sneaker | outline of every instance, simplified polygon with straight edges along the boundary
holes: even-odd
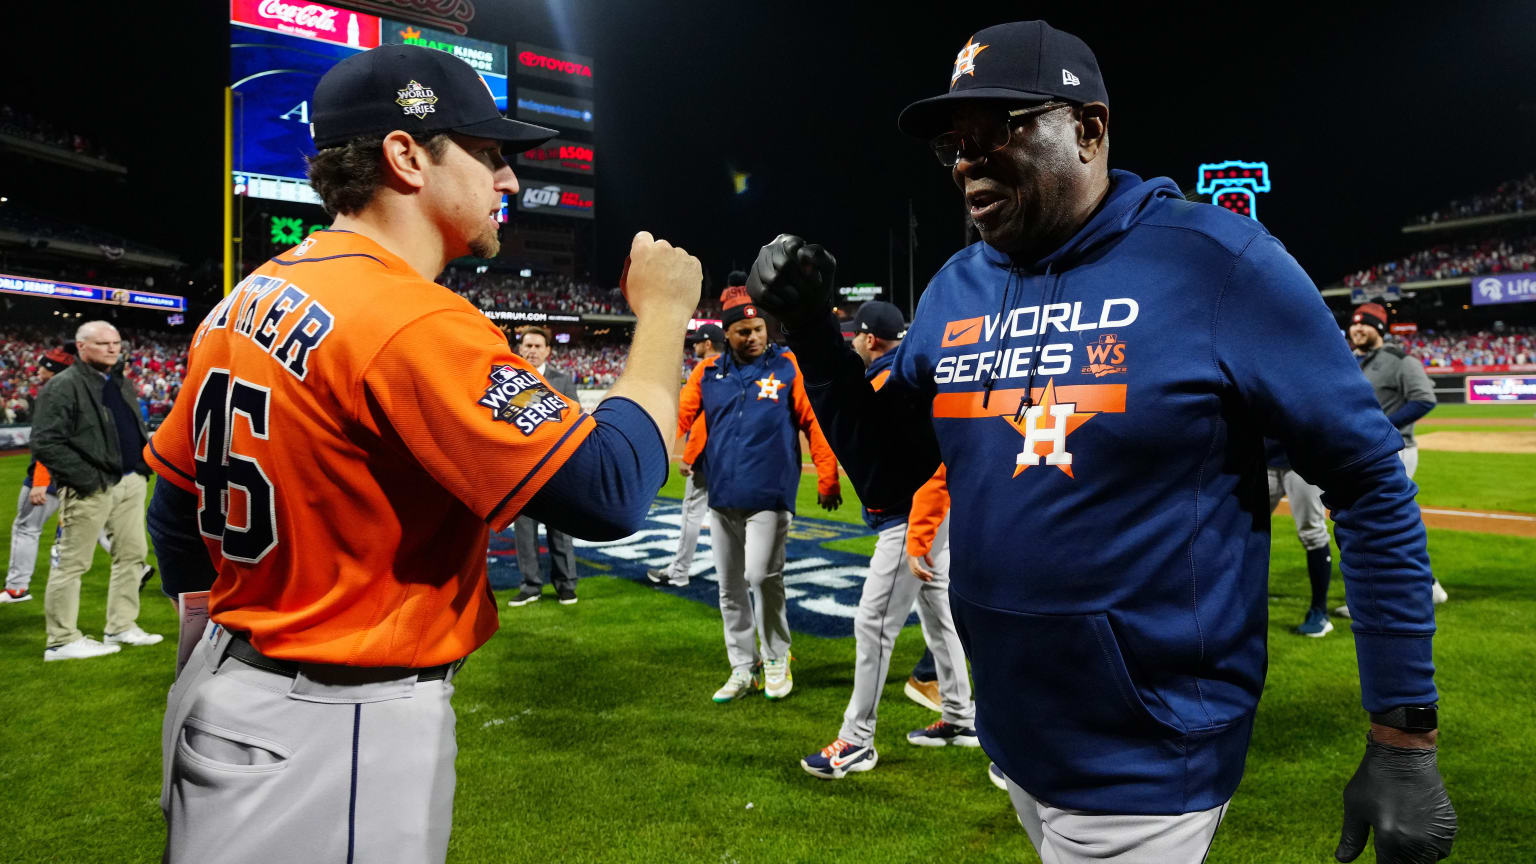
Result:
[[[869,771],[876,766],[878,757],[874,748],[869,745],[859,746],[839,738],[827,746],[801,760],[800,764],[808,773],[819,778],[833,780],[840,779],[850,773]]]
[[[141,592],[145,588],[150,580],[155,574],[156,570],[154,566],[146,564],[141,574],[141,579],[139,589]]]
[[[109,645],[149,646],[157,644],[163,641],[163,635],[148,633],[136,625],[128,629],[115,634],[104,634],[104,642]]]
[[[1295,634],[1316,638],[1322,637],[1333,631],[1333,627],[1326,611],[1319,608],[1312,608],[1307,612],[1304,622],[1292,630]]]
[[[1436,578],[1432,584],[1432,602],[1437,605],[1445,603],[1448,599],[1448,594]]]
[[[1007,791],[1007,778],[996,763],[992,761],[988,768],[988,777],[991,783],[1002,791]]]
[[[973,728],[955,725],[940,719],[927,727],[908,733],[907,740],[913,745],[927,747],[940,747],[950,745],[966,747],[979,747],[979,740]]]
[[[508,605],[512,607],[520,607],[538,601],[542,593],[541,589],[532,587],[524,586],[515,597],[508,601]]]
[[[758,677],[747,672],[739,671],[733,671],[730,677],[724,685],[714,693],[712,698],[714,702],[723,704],[741,698],[750,694],[752,690],[760,688],[761,684]]]
[[[66,644],[46,649],[44,653],[44,663],[59,660],[85,659],[117,653],[121,650],[121,646],[116,644],[104,644],[88,637],[81,638]]]
[[[783,699],[789,695],[793,688],[793,681],[788,658],[776,660],[771,658],[764,661],[765,697],[771,700]]]
[[[570,588],[557,588],[557,595],[559,604],[564,605],[573,605],[577,603],[578,599],[575,590]]]
[[[1340,617],[1346,619],[1350,619],[1351,617],[1350,612],[1347,605],[1342,605],[1335,608],[1332,614],[1336,617]]]
[[[690,579],[686,575],[680,578],[672,577],[667,568],[648,569],[646,574],[649,581],[659,586],[679,588],[688,586]]]
[[[7,589],[0,593],[0,603],[18,603],[32,600],[33,596],[28,589]]]
[[[941,698],[937,681],[922,681],[910,676],[904,687],[904,693],[911,700],[933,711],[942,711]]]

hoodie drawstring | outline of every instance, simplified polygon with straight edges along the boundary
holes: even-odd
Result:
[[[1027,411],[1033,404],[1033,384],[1040,361],[1041,342],[1045,333],[1044,319],[1045,303],[1048,288],[1051,299],[1055,299],[1059,276],[1052,274],[1053,261],[1046,266],[1040,299],[1037,308],[1037,320],[1040,325],[1036,335],[1036,341],[1031,354],[1031,363],[1024,393],[1014,417],[1015,422],[1020,422]]]
[[[1010,298],[1015,272],[1015,265],[1010,261],[1005,287],[998,315],[997,331],[992,341],[992,351],[995,356],[1000,352],[999,344],[1003,337],[1003,322],[1008,309],[1008,302]],[[984,382],[983,410],[987,408],[992,390],[997,376],[997,369],[993,367],[989,371],[988,379]]]

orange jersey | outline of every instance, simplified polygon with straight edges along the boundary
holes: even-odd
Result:
[[[194,334],[184,389],[144,453],[161,478],[199,496],[199,525],[218,573],[210,598],[210,617],[221,625],[246,634],[261,653],[285,660],[365,666],[428,667],[462,658],[487,640],[497,628],[496,602],[485,579],[488,529],[503,529],[590,433],[595,423],[512,352],[503,333],[463,298],[417,274],[408,264],[361,234],[324,230],[257,269],[211,312]]]
[[[934,475],[914,494],[908,522],[907,549],[908,554],[917,557],[922,557],[930,553],[938,528],[949,512],[950,500],[947,488],[947,478],[945,466],[941,464]]]

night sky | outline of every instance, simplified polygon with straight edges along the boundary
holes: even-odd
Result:
[[[716,282],[781,230],[826,244],[840,258],[839,282],[891,282],[905,306],[907,200],[919,223],[915,272],[919,286],[964,242],[960,197],[923,142],[905,138],[894,128],[897,111],[912,100],[944,92],[955,53],[976,29],[1003,21],[1041,17],[1084,38],[1096,51],[1110,92],[1111,164],[1145,176],[1166,175],[1190,190],[1200,161],[1267,160],[1275,189],[1258,197],[1258,214],[1320,284],[1333,284],[1347,272],[1420,245],[1397,230],[1414,215],[1536,169],[1536,3],[1333,4],[1326,16],[1296,4],[1228,4],[1208,10],[1174,4],[980,3],[958,5],[782,0],[772,2],[475,0],[470,36],[510,44],[521,39],[596,57],[597,278],[612,284],[634,230],[652,231],[697,253]],[[31,3],[11,29],[5,101],[96,133],[131,169],[127,185],[46,202],[54,211],[202,261],[219,257],[220,98],[225,76],[226,6],[215,1],[189,16],[127,3],[111,16],[59,16],[57,6]],[[734,196],[729,171],[751,172],[749,193]],[[918,5],[935,10],[926,17],[897,12]]]

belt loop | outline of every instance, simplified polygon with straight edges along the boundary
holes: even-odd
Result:
[[[202,640],[202,648],[207,651],[206,662],[210,674],[217,674],[233,636],[229,630],[210,620],[205,628]]]

